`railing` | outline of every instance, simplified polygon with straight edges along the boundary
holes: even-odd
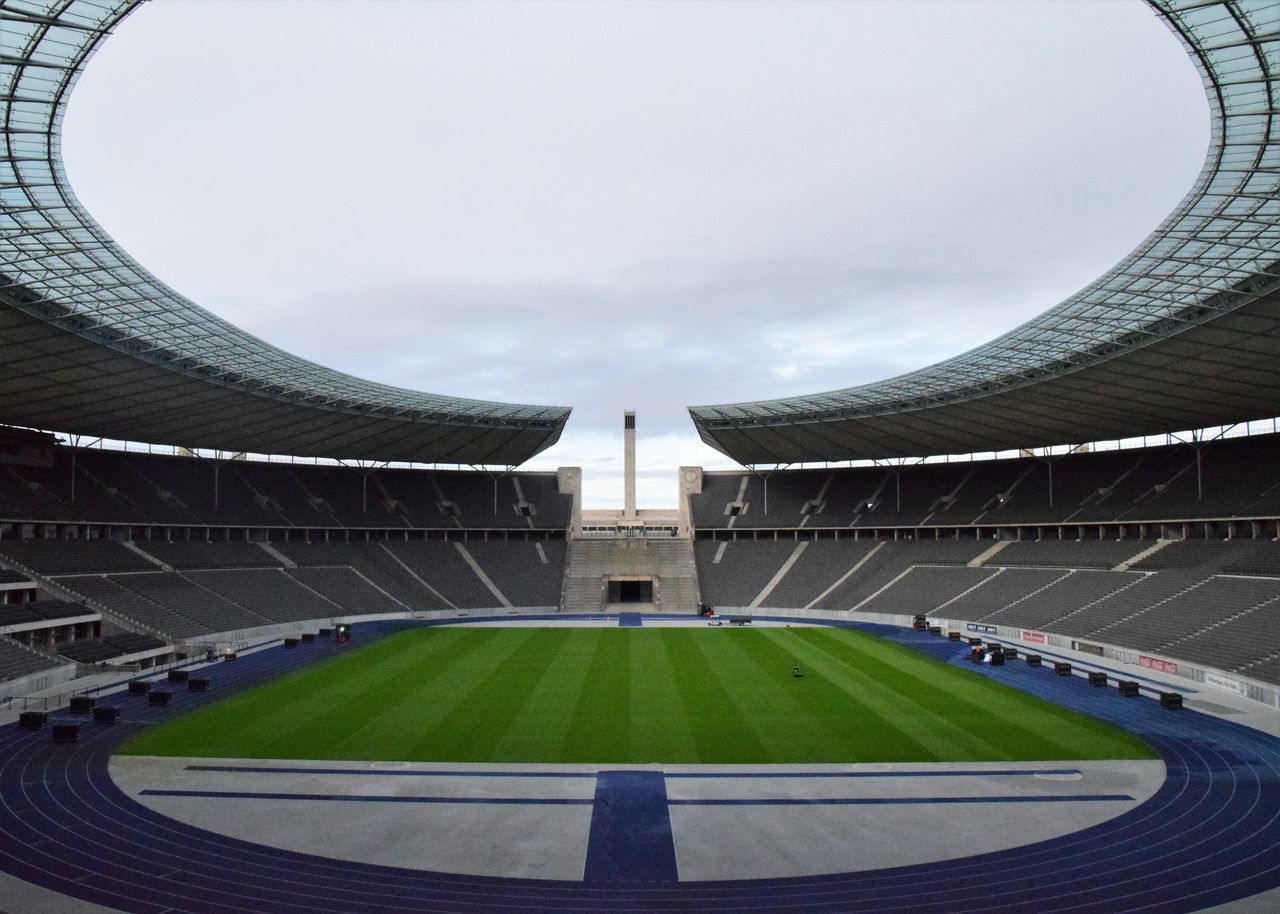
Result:
[[[137,678],[165,673],[171,670],[209,662],[208,651],[218,646],[213,644],[191,645],[200,648],[199,656],[190,656],[180,659],[176,658],[144,668],[138,662],[107,666],[98,666],[94,673],[121,673],[121,679],[92,686],[82,686],[47,696],[31,697],[11,696],[0,698],[0,710],[53,710],[64,707],[73,696],[92,694],[108,688],[113,688]],[[238,653],[246,651],[251,647],[249,641],[239,641],[232,648]],[[268,644],[277,639],[270,639],[257,645]]]
[[[632,527],[627,526],[611,527],[584,527],[577,537],[581,539],[669,539],[678,538],[679,534],[678,526],[673,525],[656,526]]]

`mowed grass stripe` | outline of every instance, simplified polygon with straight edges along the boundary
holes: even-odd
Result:
[[[598,760],[604,762],[624,761],[631,757],[631,739],[629,698],[631,694],[630,667],[627,639],[608,637],[616,631],[611,629],[587,629],[593,648],[588,664],[586,687],[573,698],[574,712],[565,735],[563,755],[575,761]]]
[[[574,697],[589,689],[590,659],[595,649],[591,639],[566,637],[568,630],[557,629],[561,637],[549,639],[550,660],[537,682],[530,684],[524,713],[511,723],[494,750],[496,756],[507,758],[532,759],[563,757],[567,750],[566,737],[576,712]]]
[[[826,730],[836,736],[840,748],[847,754],[862,755],[872,748],[882,760],[925,760],[935,755],[941,736],[933,736],[933,726],[901,714],[901,702],[885,699],[897,696],[892,685],[881,684],[863,674],[854,666],[825,654],[805,637],[807,630],[797,629],[790,638],[762,645],[757,651],[770,653],[773,668],[788,668],[797,662],[805,673],[791,693],[802,697],[805,714],[818,716]]]
[[[558,645],[557,632],[551,632],[549,637],[540,637],[537,630],[525,628],[499,629],[505,642],[501,660],[484,676],[452,675],[449,684],[465,697],[459,701],[423,735],[416,745],[419,754],[427,756],[450,755],[460,746],[479,756],[493,755],[497,745],[520,717],[533,696],[530,686],[540,680],[553,661]],[[520,688],[511,688],[509,683],[520,683]]]
[[[858,669],[879,684],[893,682],[902,698],[914,703],[922,715],[950,701],[956,707],[947,709],[948,726],[961,728],[985,744],[986,750],[956,760],[977,760],[992,753],[1013,753],[1028,739],[1055,749],[1057,754],[1045,758],[1076,760],[1103,757],[1140,757],[1149,750],[1135,737],[1095,719],[1089,718],[982,676],[964,674],[968,671],[947,669],[958,675],[942,680],[936,674],[937,663],[903,646],[871,638],[854,643],[829,636],[838,630],[814,627],[801,634],[841,651],[856,651]],[[993,716],[1000,718],[1003,724],[994,730],[984,725]]]
[[[697,746],[697,762],[723,762],[729,753],[742,762],[757,762],[772,755],[755,725],[756,715],[753,711],[743,713],[740,688],[745,684],[725,650],[727,638],[713,644],[710,638],[698,639],[687,637],[667,637],[669,657],[678,671],[681,699],[680,710],[689,718]],[[652,633],[660,636],[681,633],[679,629],[657,630]],[[712,636],[731,633],[707,632]],[[708,648],[714,649],[714,656],[709,656]]]
[[[406,630],[302,671],[147,729],[124,745],[127,754],[210,757],[548,763],[765,763],[906,761],[1016,761],[1154,757],[1137,738],[990,680],[861,632],[837,628],[666,629],[439,627]],[[790,676],[793,662],[805,669],[803,679]]]
[[[810,639],[808,645],[844,669],[840,687],[855,690],[864,695],[867,704],[886,726],[895,726],[935,759],[967,761],[1006,756],[1015,749],[1013,742],[1003,738],[1008,720],[994,711],[976,722],[967,715],[972,706],[956,697],[957,689],[942,688],[904,671],[894,671],[881,660],[880,650],[893,645],[842,643],[838,640]],[[992,717],[999,721],[998,727],[989,725]],[[909,749],[904,755],[914,755]]]
[[[646,748],[652,752],[663,746],[680,757],[693,757],[697,755],[696,740],[681,685],[686,673],[674,664],[669,647],[670,638],[629,638],[631,650],[631,676],[630,691],[633,696],[644,696],[644,700],[632,701],[631,718],[633,745]],[[626,761],[659,762],[666,760],[658,757],[640,758],[641,748],[637,748],[633,758]]]

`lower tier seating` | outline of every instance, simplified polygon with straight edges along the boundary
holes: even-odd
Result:
[[[22,552],[59,585],[85,601],[89,610],[99,606],[131,623],[174,640],[197,640],[203,635],[342,615],[503,606],[490,584],[514,607],[547,607],[559,604],[566,557],[565,542],[499,538],[456,541],[279,543],[267,548],[248,542],[141,542],[138,547],[177,570],[168,572],[120,543],[38,543]],[[79,615],[87,609],[74,602],[48,604]],[[35,611],[28,607],[6,611],[26,619]]]
[[[58,662],[5,636],[0,636],[0,682],[6,681],[38,673],[59,666]],[[0,696],[4,692],[0,690]]]
[[[58,649],[60,654],[79,663],[100,663],[127,655],[165,647],[167,642],[147,635],[129,633],[100,638],[82,639],[61,645]]]

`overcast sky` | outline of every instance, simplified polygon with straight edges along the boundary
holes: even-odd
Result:
[[[143,265],[206,308],[297,354],[370,379],[438,393],[575,407],[561,442],[529,466],[582,465],[588,507],[621,505],[621,411],[638,411],[641,507],[674,506],[677,465],[731,465],[697,440],[685,406],[799,394],[879,380],[961,352],[1052,306],[1111,266],[1158,224],[1196,178],[1208,139],[1207,108],[1196,72],[1172,35],[1142,2],[653,3],[174,2],[146,3],[101,47],[71,98],[63,145],[71,183],[89,210]]]

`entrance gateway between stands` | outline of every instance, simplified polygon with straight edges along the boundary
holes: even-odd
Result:
[[[607,603],[612,604],[646,604],[653,603],[654,591],[652,579],[627,579],[609,579],[608,584],[608,592]]]

